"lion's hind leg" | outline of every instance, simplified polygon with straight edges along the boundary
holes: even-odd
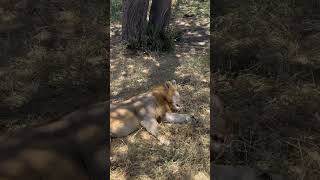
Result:
[[[140,126],[138,118],[136,117],[134,113],[128,110],[123,108],[124,109],[119,109],[115,110],[110,113],[110,132],[113,138],[114,137],[123,137],[128,135],[139,129]]]

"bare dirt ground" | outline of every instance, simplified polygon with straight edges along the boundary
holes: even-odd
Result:
[[[210,167],[209,156],[209,146],[210,142],[209,137],[210,128],[209,107],[210,96],[209,79],[210,74],[209,61],[209,17],[205,15],[194,14],[189,17],[183,16],[191,12],[192,4],[185,3],[173,17],[171,27],[182,32],[181,40],[175,44],[175,51],[171,53],[141,52],[133,52],[126,50],[120,40],[121,30],[121,24],[114,22],[111,25],[111,56],[110,60],[111,82],[111,99],[113,102],[126,99],[149,90],[153,86],[166,81],[174,79],[177,81],[179,90],[181,94],[184,107],[183,112],[194,115],[199,122],[195,125],[187,124],[183,125],[171,124],[162,124],[160,132],[165,134],[172,143],[170,146],[159,145],[156,139],[142,129],[126,138],[112,139],[111,156],[113,158],[111,169],[111,179],[205,179],[209,179],[209,171]]]

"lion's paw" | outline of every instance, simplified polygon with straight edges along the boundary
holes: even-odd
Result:
[[[160,137],[158,138],[160,142],[160,145],[170,145],[170,141],[168,140],[164,137]]]

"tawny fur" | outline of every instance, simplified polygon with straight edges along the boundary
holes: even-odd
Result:
[[[178,114],[172,113],[172,112],[176,111],[177,105],[175,99],[179,97],[176,86],[175,81],[171,82],[167,82],[154,88],[150,91],[146,93],[133,97],[125,101],[121,102],[117,104],[111,104],[110,121],[110,132],[112,137],[123,137],[128,135],[139,129],[142,126],[153,135],[158,138],[157,127],[159,121],[165,120],[166,115],[171,112],[170,117],[178,117]],[[189,115],[179,114],[179,117],[183,117],[183,121],[187,122],[191,119]],[[175,121],[170,119],[170,123]]]
[[[213,98],[212,109],[213,107],[213,116],[214,126],[212,130],[215,132],[213,133],[218,133],[225,134],[228,128],[225,120],[223,116],[224,116],[224,104],[220,97],[214,94],[212,98]]]
[[[0,180],[28,180],[43,179],[47,180],[68,179],[80,180],[97,179],[105,179],[107,176],[107,163],[106,159],[109,148],[105,145],[108,141],[106,133],[106,124],[108,116],[108,107],[111,102],[102,102],[76,111],[58,120],[34,127],[25,128],[8,133],[0,137]]]
[[[219,152],[222,151],[223,146],[225,142],[224,142],[226,137],[228,136],[229,130],[229,125],[226,120],[224,114],[224,104],[220,97],[215,94],[213,94],[212,101],[212,110],[213,108],[212,115],[212,120],[213,122],[211,128],[211,136],[210,134],[212,144],[210,144],[211,148],[211,151],[215,152]]]

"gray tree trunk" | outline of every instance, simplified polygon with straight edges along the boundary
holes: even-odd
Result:
[[[161,32],[165,31],[165,30],[169,24],[169,22],[171,14],[171,10],[172,0],[153,0],[152,2],[149,19],[149,26],[156,29],[157,31]]]
[[[145,30],[147,23],[147,15],[149,3],[149,0],[123,0],[123,6],[122,27],[122,39],[130,43],[135,43],[140,42]]]

